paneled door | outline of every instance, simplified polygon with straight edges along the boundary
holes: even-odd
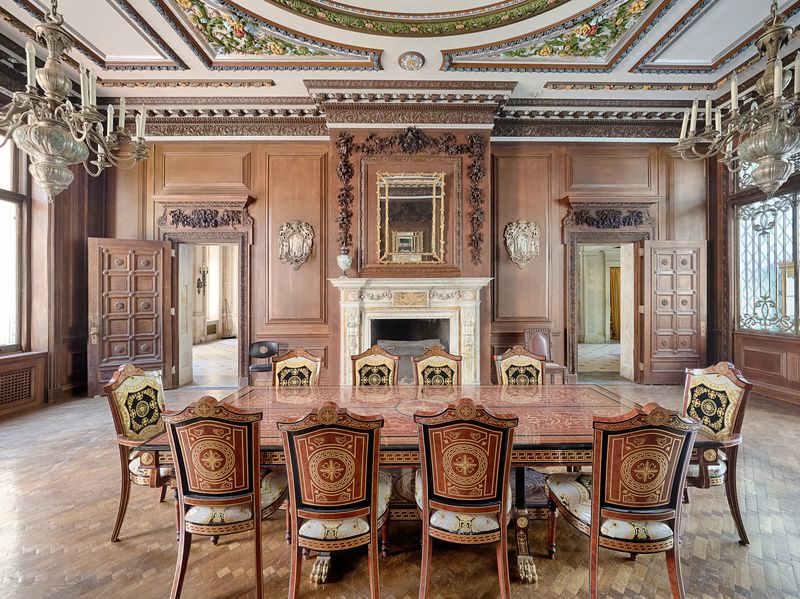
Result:
[[[172,292],[172,255],[170,242],[90,238],[88,248],[89,293],[88,388],[90,396],[102,393],[102,387],[122,364],[131,363],[143,369],[162,371],[165,387],[173,387],[172,336]]]
[[[647,384],[682,384],[685,377],[684,369],[705,366],[707,349],[706,328],[706,264],[707,256],[705,242],[685,241],[646,241],[639,243],[642,287],[642,301],[639,310],[642,321],[641,359],[639,365],[640,382]]]

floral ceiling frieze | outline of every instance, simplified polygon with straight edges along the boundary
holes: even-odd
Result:
[[[523,36],[488,45],[448,50],[443,50],[443,71],[506,71],[525,70],[545,72],[607,72],[612,70],[667,11],[678,0],[603,0],[588,10],[548,28]]]
[[[427,37],[471,33],[508,25],[542,14],[566,3],[569,0],[506,0],[468,9],[445,12],[409,13],[383,11],[345,4],[331,0],[265,0],[270,3],[300,15],[329,25],[360,32],[392,36]]]
[[[216,70],[379,70],[381,51],[372,49],[355,47],[310,37],[306,34],[288,29],[251,12],[235,3],[223,0],[150,0],[176,31],[208,68]]]

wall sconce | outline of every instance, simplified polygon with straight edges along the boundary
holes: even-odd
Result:
[[[197,289],[197,293],[200,294],[205,290],[208,272],[208,268],[204,263],[199,270],[199,275],[196,284]]]

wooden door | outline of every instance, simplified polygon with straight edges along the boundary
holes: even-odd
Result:
[[[685,368],[696,368],[706,365],[706,242],[684,241],[645,241],[640,244],[642,300],[639,310],[641,317],[641,339],[640,382],[648,384],[682,384],[685,377]]]
[[[122,363],[131,363],[143,369],[162,371],[165,387],[173,388],[172,313],[172,255],[170,242],[89,238],[88,274],[89,336],[88,347],[89,395],[96,395],[102,392],[102,387]]]

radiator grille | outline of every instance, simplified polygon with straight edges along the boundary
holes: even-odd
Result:
[[[8,407],[21,402],[26,402],[31,400],[33,368],[25,368],[23,369],[0,373],[0,408]]]

